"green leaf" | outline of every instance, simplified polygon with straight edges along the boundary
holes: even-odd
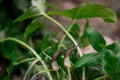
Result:
[[[24,33],[24,37],[27,38],[27,37],[38,29],[40,29],[41,26],[43,26],[42,23],[41,23],[38,21],[33,21],[32,23],[28,25]]]
[[[60,10],[60,8],[53,4],[45,3],[45,6],[49,7],[55,10]]]
[[[46,35],[45,35],[42,41],[41,45],[41,49],[44,50],[50,46],[51,46],[51,40],[50,36],[51,32],[50,32]]]
[[[120,56],[118,56],[114,55],[111,51],[107,50],[105,53],[105,55],[103,59],[103,64],[104,62],[103,67],[103,69],[106,75],[112,80],[120,80]],[[120,53],[119,52],[119,54],[120,54]]]
[[[77,7],[67,10],[66,10],[59,12],[48,12],[49,16],[51,14],[55,14],[65,16],[71,18],[79,19],[86,18],[95,18],[96,17],[104,19],[106,22],[116,22],[117,21],[116,14],[113,12],[115,11],[113,11],[107,7],[103,5],[99,4],[91,3],[83,3],[83,4]]]
[[[70,33],[73,37],[73,38],[77,40],[78,38],[79,40],[79,34],[80,28],[78,24],[76,22],[72,27],[69,32],[70,32]]]
[[[99,62],[100,58],[101,60],[102,54],[90,53],[91,54],[86,54],[84,55],[76,61],[74,65],[74,69],[80,67],[87,66],[91,66],[99,63],[100,61]]]
[[[34,6],[31,6],[25,13],[17,18],[14,22],[19,22],[27,19],[30,18],[42,15],[38,8]]]
[[[32,0],[32,6],[22,15],[17,18],[14,22],[22,21],[27,19],[30,18],[43,15],[45,11],[45,5],[44,7],[45,0]]]
[[[113,51],[116,55],[117,54],[120,52],[120,42],[115,42],[115,43],[108,45],[106,48]]]
[[[96,51],[101,52],[105,49],[106,45],[105,39],[103,37],[99,32],[92,27],[88,26],[86,30],[87,30],[88,42],[89,40],[89,42]]]
[[[89,22],[90,21],[86,20],[86,23],[84,27],[84,31],[82,36],[80,38],[80,42],[82,46],[83,47],[87,46],[89,43],[87,36],[87,27],[89,26]]]

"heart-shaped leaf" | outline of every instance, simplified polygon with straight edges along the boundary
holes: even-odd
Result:
[[[77,7],[67,10],[66,10],[59,12],[48,12],[49,16],[51,14],[55,14],[65,16],[71,18],[79,19],[84,18],[95,18],[96,17],[104,19],[106,22],[116,22],[117,21],[116,14],[113,12],[115,11],[113,11],[107,7],[103,5],[92,3],[83,3],[83,4]]]

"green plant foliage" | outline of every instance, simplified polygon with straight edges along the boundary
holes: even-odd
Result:
[[[86,54],[84,55],[76,61],[74,65],[74,69],[80,67],[87,66],[91,66],[95,65],[99,63],[102,56],[102,54],[90,53],[91,54]]]
[[[106,48],[113,51],[115,53],[113,54],[118,54],[120,51],[120,42],[119,41],[114,43],[113,43],[107,46]]]
[[[95,80],[95,78],[101,76],[101,73],[97,66],[88,66],[90,67],[85,67],[86,69],[86,73],[87,71],[86,75],[88,80]],[[92,77],[91,75],[92,73]]]
[[[22,21],[29,18],[36,17],[42,15],[38,8],[35,6],[31,6],[25,13],[17,18],[14,22]]]
[[[86,31],[87,29],[86,33],[87,31],[88,40],[89,42],[96,51],[100,52],[104,50],[106,46],[106,44],[105,40],[101,34],[96,30],[92,27],[88,26],[90,27],[87,27]]]
[[[108,50],[107,50],[103,59],[103,69],[106,75],[112,80],[120,80],[120,56],[117,56],[112,53],[114,52],[112,52]],[[119,54],[120,54],[120,53],[119,52]]]
[[[60,10],[60,8],[55,5],[51,4],[45,3],[45,6],[49,7],[55,10]]]
[[[79,39],[80,35],[79,37],[80,27],[76,22],[72,27],[69,32],[70,32],[70,34],[75,38],[73,39],[77,39],[75,40]]]
[[[60,79],[58,80],[67,80],[65,76],[65,73],[62,69],[60,72]]]
[[[87,46],[89,43],[87,35],[87,27],[89,26],[89,22],[90,21],[86,20],[86,23],[84,27],[84,31],[83,34],[80,39],[80,42],[82,46],[83,47]]]
[[[43,26],[42,22],[38,21],[39,20],[35,20],[33,21],[32,22],[32,23],[28,25],[24,33],[24,37],[26,38],[31,34],[42,27]]]
[[[50,41],[51,43],[50,34],[49,32],[47,35],[45,35],[41,43],[41,50],[45,50],[46,49],[50,46],[51,46],[51,45]]]
[[[44,76],[45,78],[48,78],[47,74],[46,74],[46,71],[44,70],[44,67],[42,65],[37,65],[38,64],[34,65],[34,67],[32,68],[32,71],[31,71],[32,77],[36,75],[36,78],[38,75]],[[33,74],[33,72],[35,73]],[[35,74],[38,74],[38,75]],[[38,74],[39,73],[39,74]],[[35,77],[34,77],[35,78]]]
[[[116,18],[117,19],[115,14],[112,10],[107,7],[103,5],[92,3],[83,3],[83,4],[71,9],[67,10],[60,11],[60,9],[53,5],[45,2],[45,0],[31,0],[31,5],[27,11],[24,14],[17,18],[14,22],[23,21],[22,23],[18,23],[10,26],[14,26],[3,30],[7,27],[3,28],[2,29],[2,36],[0,40],[0,52],[3,60],[1,62],[0,60],[0,65],[4,63],[4,59],[10,61],[9,64],[5,65],[6,69],[7,75],[4,76],[4,72],[1,70],[3,69],[1,66],[0,79],[7,80],[15,80],[18,78],[13,79],[12,75],[13,76],[17,74],[13,74],[15,68],[18,68],[17,69],[21,67],[26,68],[24,69],[20,69],[21,75],[24,75],[23,80],[28,80],[26,79],[33,80],[41,79],[50,80],[93,80],[104,79],[107,77],[106,76],[112,80],[120,80],[120,42],[116,42],[112,44],[106,46],[106,42],[101,33],[100,33],[92,27],[89,24],[89,18],[101,18],[105,20],[103,21],[110,22],[116,22]],[[48,20],[50,20],[58,26],[55,26],[61,28],[64,33],[65,33],[62,38],[60,37],[55,36],[61,32],[55,33],[54,31],[50,31],[49,28],[43,31],[43,27],[45,27],[46,26]],[[48,15],[60,15],[65,16],[72,19],[72,23],[66,28],[63,25],[53,18]],[[80,31],[80,27],[77,23],[78,19],[79,20],[83,18],[87,19],[86,20],[84,31],[82,35],[81,36],[79,35]],[[89,45],[93,47],[93,49],[97,51],[98,52],[86,54],[82,53],[81,48],[85,47],[85,46]],[[56,12],[52,12],[48,11],[50,9],[47,9],[47,13],[46,11],[46,7],[49,7],[55,10],[56,10]],[[20,6],[19,1],[18,3],[18,7],[22,9],[22,11],[27,10]],[[0,18],[2,14],[5,18],[4,10],[0,16]],[[18,24],[18,27],[12,28],[17,25]],[[14,36],[13,38],[7,36]],[[10,23],[12,19],[10,17]],[[24,33],[24,39],[23,36],[23,31]],[[30,23],[31,19],[33,21]],[[24,61],[26,63],[23,65]],[[55,62],[57,64],[52,64]],[[25,2],[23,1],[21,0],[21,2]],[[25,19],[30,19],[30,22],[29,20]],[[22,20],[26,20],[25,22]],[[27,67],[28,69],[27,71],[26,69]],[[45,21],[43,20],[48,19]],[[66,25],[68,25],[67,22]],[[38,32],[39,30],[40,34]],[[13,0],[16,1],[18,0]],[[25,26],[28,25],[27,27]],[[28,38],[30,39],[25,39]],[[62,39],[57,39],[60,38]]]
[[[45,10],[45,5],[44,7],[45,0],[32,0],[31,4],[32,2],[32,6],[22,15],[17,18],[14,22],[22,21],[29,18],[40,16],[44,14]]]
[[[117,20],[116,16],[114,12],[115,11],[113,11],[107,7],[103,5],[91,3],[85,3],[77,7],[73,8],[69,10],[65,10],[60,12],[51,12],[47,13],[50,15],[51,14],[55,14],[65,16],[71,18],[79,19],[84,18],[95,18],[96,17],[104,19],[106,22],[116,22]]]

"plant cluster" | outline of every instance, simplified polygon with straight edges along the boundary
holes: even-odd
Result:
[[[120,64],[120,42],[115,42],[109,45],[106,45],[106,42],[102,34],[95,29],[91,26],[89,24],[89,19],[92,18],[101,18],[106,22],[115,22],[117,21],[116,14],[112,10],[105,6],[100,4],[90,3],[84,3],[74,8],[67,10],[61,10],[56,7],[56,6],[46,3],[45,0],[32,0],[30,8],[22,15],[17,18],[14,22],[18,22],[23,21],[27,19],[32,19],[32,22],[26,28],[24,34],[24,39],[22,40],[11,37],[5,38],[0,40],[1,46],[1,48],[6,48],[3,46],[8,44],[6,43],[11,43],[11,45],[7,45],[12,49],[11,56],[15,56],[11,58],[11,64],[8,69],[8,76],[6,79],[10,78],[10,76],[14,67],[12,66],[18,66],[24,63],[27,63],[28,69],[25,73],[23,80],[37,80],[38,77],[42,79],[49,80],[99,80],[106,79],[115,80],[119,80],[120,78],[120,68],[119,70]],[[40,28],[44,26],[45,22],[44,21],[46,18],[58,26],[55,27],[59,27],[64,33],[63,38],[62,36],[61,40],[57,40],[55,33],[53,32],[48,31],[48,33],[43,35],[43,39],[40,40],[35,42],[33,40],[33,35],[36,31],[42,29]],[[49,16],[54,15],[64,16],[69,18],[72,19],[72,23],[68,25],[67,29],[63,26],[56,20]],[[85,28],[82,36],[79,35],[80,29],[79,24],[78,26],[77,21],[81,19],[86,19],[86,22],[84,28]],[[95,51],[96,52],[86,54],[81,51],[81,48],[86,46],[90,44]],[[47,10],[47,7],[51,7],[57,11],[51,11]],[[20,56],[22,56],[20,58],[16,58]],[[23,48],[21,49],[18,48]]]

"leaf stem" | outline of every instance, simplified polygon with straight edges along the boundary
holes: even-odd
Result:
[[[85,67],[82,67],[82,80],[85,80]]]
[[[34,80],[35,77],[40,74],[43,73],[50,71],[53,71],[51,69],[47,70],[41,71],[32,76],[31,80]]]
[[[17,62],[19,63],[14,63],[14,65],[18,65],[25,62],[35,60],[37,58],[28,58],[26,59],[25,59],[21,61]]]
[[[24,78],[22,79],[25,80],[27,79],[28,72],[29,73],[32,68],[39,60],[37,59],[35,60],[34,60],[32,64],[30,66],[25,74]]]
[[[93,80],[100,80],[108,77],[105,75],[100,77],[99,77]]]
[[[77,44],[75,40],[65,28],[58,22],[46,14],[43,14],[43,16],[47,18],[57,24],[64,32],[71,40],[74,44],[76,47],[77,45]],[[82,53],[78,45],[77,49],[80,56],[82,56]]]
[[[9,37],[11,38],[6,38],[2,40],[0,40],[0,42],[9,41],[9,40],[12,41],[16,42],[24,46],[34,54],[39,60],[45,69],[45,70],[49,70],[48,69],[45,63],[44,62],[34,49],[33,50],[30,46],[23,42],[17,39],[13,38]],[[52,76],[51,76],[50,72],[47,72],[49,79],[52,80]]]
[[[67,68],[68,72],[68,80],[72,80],[70,70],[70,68]]]
[[[60,71],[56,71],[57,76],[58,80],[59,80],[60,77],[59,72]]]
[[[58,46],[58,52],[60,50],[62,43],[64,40],[66,36],[65,33],[60,41],[60,42]],[[77,20],[73,20],[73,21],[69,27],[68,27],[67,31],[69,32],[73,25],[76,21]]]

